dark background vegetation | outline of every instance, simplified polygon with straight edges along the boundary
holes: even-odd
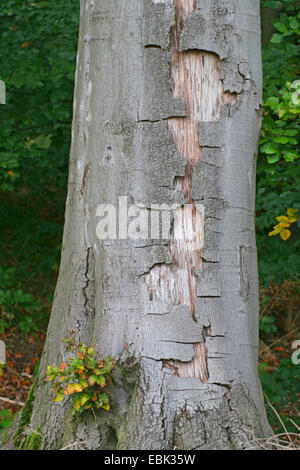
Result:
[[[0,431],[6,427],[25,399],[37,369],[47,326],[59,264],[67,183],[67,177],[79,14],[79,2],[72,0],[35,1],[21,0],[4,0],[0,8],[0,77],[7,85],[7,104],[0,106],[0,338],[6,340],[8,352],[7,366],[0,368],[0,396],[6,400],[0,401]],[[292,342],[299,338],[299,295],[300,289],[299,266],[299,223],[296,210],[300,209],[298,144],[299,138],[300,84],[299,66],[300,62],[300,15],[299,0],[282,0],[278,1],[262,1],[264,89],[263,112],[264,117],[257,171],[257,238],[261,294],[260,333],[260,361],[259,368],[269,419],[275,430],[280,431],[284,425],[290,431],[297,429],[290,419],[299,425],[300,419],[296,408],[300,395],[300,367],[291,362]],[[277,226],[274,236],[268,235]]]

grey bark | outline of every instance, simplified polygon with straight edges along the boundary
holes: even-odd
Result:
[[[50,322],[35,395],[31,426],[42,430],[42,449],[59,449],[76,442],[77,448],[117,449],[244,449],[253,437],[263,437],[269,433],[257,371],[258,343],[258,284],[254,220],[256,157],[260,125],[261,75],[259,0],[198,0],[184,20],[178,47],[183,54],[192,52],[206,59],[212,57],[227,103],[220,105],[220,117],[198,123],[199,145],[202,149],[202,158],[194,167],[191,192],[193,201],[204,206],[204,246],[201,251],[202,267],[196,270],[197,294],[193,319],[189,306],[150,295],[146,280],[156,267],[175,265],[167,240],[98,240],[96,236],[96,209],[99,204],[108,203],[117,206],[119,196],[128,195],[128,201],[147,208],[152,204],[183,204],[187,197],[176,186],[176,180],[185,176],[186,162],[175,145],[167,120],[186,117],[186,103],[172,94],[172,36],[176,27],[177,2],[152,0],[82,0],[77,64],[68,189],[61,264]],[[103,354],[118,356],[127,342],[137,365],[118,377],[118,383],[112,387],[112,410],[97,412],[97,422],[89,415],[74,419],[70,412],[70,402],[54,403],[50,385],[44,382],[46,365],[58,363],[66,358],[62,339],[75,330],[78,341],[93,345]],[[196,345],[204,345],[208,378],[202,381],[197,377],[176,375],[174,367],[193,363]]]

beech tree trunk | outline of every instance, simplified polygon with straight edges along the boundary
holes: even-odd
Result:
[[[59,449],[69,445],[90,449],[245,449],[254,437],[269,435],[257,369],[258,347],[258,283],[255,232],[255,183],[256,159],[261,119],[260,107],[262,83],[261,63],[260,0],[82,0],[76,76],[68,191],[61,264],[47,338],[34,397],[30,428],[41,430],[43,449]],[[85,414],[80,418],[72,418],[69,400],[54,404],[50,385],[44,381],[46,365],[62,362],[66,356],[62,341],[71,329],[76,333],[77,340],[93,346],[103,355],[110,354],[117,358],[127,343],[129,360],[137,364],[119,377],[111,392],[112,411],[97,410],[95,423],[93,415]],[[118,226],[116,239],[99,239],[96,232],[98,222],[97,207],[103,203],[119,208],[120,198],[124,205],[126,195],[128,205],[135,205],[146,218],[150,217],[151,205],[174,207],[170,238],[126,237],[126,228]]]

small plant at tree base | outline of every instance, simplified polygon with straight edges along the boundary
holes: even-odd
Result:
[[[52,365],[47,366],[47,380],[54,383],[52,389],[55,395],[54,401],[58,402],[62,401],[65,397],[71,395],[73,403],[73,415],[77,412],[81,413],[85,410],[91,409],[92,410],[101,408],[109,411],[110,408],[109,397],[105,390],[106,386],[112,383],[113,373],[117,366],[116,362],[110,355],[100,359],[96,350],[81,343],[77,345],[73,336],[64,340],[67,345],[67,350],[74,352],[74,356],[66,362],[62,362],[59,367]]]

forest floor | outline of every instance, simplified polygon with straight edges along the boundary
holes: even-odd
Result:
[[[46,333],[43,331],[27,333],[21,332],[16,328],[13,327],[0,336],[6,345],[6,365],[0,369],[0,430],[5,427],[7,421],[11,419],[17,412],[21,411],[23,407],[33,382],[35,374],[37,371],[39,362],[43,349]]]
[[[273,414],[272,425],[273,430],[277,433],[282,432],[282,422],[279,420],[285,417],[284,422],[295,419],[295,415],[300,417],[299,407],[300,399],[300,383],[292,383],[296,391],[296,400],[290,397],[289,381],[294,379],[293,374],[283,374],[283,380],[285,379],[287,383],[284,384],[288,387],[283,387],[283,383],[274,381],[274,385],[278,385],[280,390],[274,390],[274,393],[278,392],[284,392],[286,396],[284,402],[277,405],[274,402],[272,405],[272,399],[265,392],[265,404],[268,414],[269,415]],[[263,372],[271,377],[278,374],[279,369],[282,363],[290,362],[292,353],[291,344],[299,338],[296,331],[288,334],[281,341],[279,346],[277,341],[268,346],[261,342],[260,356],[260,365],[264,364]],[[300,432],[297,440],[300,446]],[[298,375],[295,379],[299,379]]]

